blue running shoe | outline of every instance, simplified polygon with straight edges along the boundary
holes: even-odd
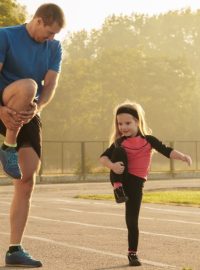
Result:
[[[21,246],[20,249],[21,250],[11,253],[9,251],[6,253],[5,262],[6,266],[9,267],[28,267],[33,268],[42,267],[42,263],[40,261],[36,260],[29,255]]]
[[[21,179],[22,177],[21,171],[18,162],[18,154],[15,148],[13,147],[8,147],[8,148],[4,150],[1,147],[0,150],[0,158],[4,172],[9,176],[15,179]]]

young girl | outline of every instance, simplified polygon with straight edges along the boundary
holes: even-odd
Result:
[[[146,182],[151,160],[152,148],[169,158],[174,159],[181,160],[191,165],[192,162],[191,157],[175,150],[170,147],[166,146],[160,141],[158,139],[151,135],[151,131],[148,127],[145,120],[143,108],[139,104],[128,102],[129,103],[124,103],[118,106],[115,112],[114,127],[114,131],[111,140],[111,145],[101,156],[100,161],[103,165],[110,169],[110,179],[114,189],[115,198],[118,203],[125,202],[125,211],[126,223],[128,231],[128,257],[130,266],[139,266],[141,263],[137,255],[139,232],[138,224],[139,214],[142,198],[142,192],[145,180]]]

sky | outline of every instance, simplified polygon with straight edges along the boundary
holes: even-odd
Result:
[[[189,7],[193,10],[200,9],[200,0],[17,0],[18,3],[25,5],[30,16],[33,15],[38,6],[44,3],[48,3],[50,2],[55,3],[60,6],[63,10],[65,14],[67,23],[65,28],[60,34],[60,38],[64,37],[69,32],[79,31],[83,29],[89,31],[93,29],[100,29],[106,17],[113,14],[119,15],[120,14],[129,15],[133,13],[133,12],[146,14],[151,15],[168,12],[170,10],[175,10],[184,8]]]

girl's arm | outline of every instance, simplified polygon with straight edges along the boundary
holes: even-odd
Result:
[[[100,163],[104,166],[115,172],[117,174],[122,174],[125,168],[123,162],[119,161],[120,162],[114,162],[114,163],[106,156],[101,156],[100,159]]]
[[[147,141],[151,144],[152,148],[153,148],[168,158],[174,159],[181,160],[188,163],[189,167],[192,163],[192,160],[190,156],[180,152],[162,143],[163,142],[159,140],[155,137],[151,135],[147,135],[146,137]]]
[[[100,163],[104,166],[110,169],[111,170],[112,170],[112,166],[113,164],[110,159],[106,156],[101,156],[100,159]]]
[[[189,167],[192,163],[192,160],[190,156],[176,150],[172,150],[170,154],[170,158],[173,159],[180,160],[188,163]]]

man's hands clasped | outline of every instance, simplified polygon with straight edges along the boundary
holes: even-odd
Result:
[[[30,107],[26,110],[18,112],[15,111],[6,106],[1,106],[0,109],[0,118],[6,127],[7,129],[14,130],[21,128],[24,124],[26,124],[31,121],[31,120],[38,112],[38,108],[36,103],[34,102],[33,102],[28,106]]]

